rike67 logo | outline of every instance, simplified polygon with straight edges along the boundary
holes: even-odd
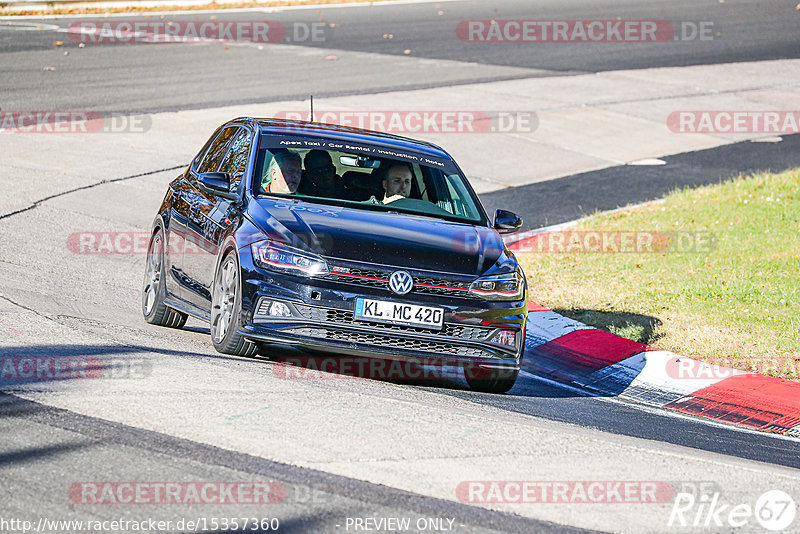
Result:
[[[719,492],[697,494],[689,492],[677,492],[668,522],[669,527],[722,528],[726,529],[747,527],[751,531],[757,525],[769,531],[784,531],[792,524],[796,516],[796,504],[790,495],[780,490],[770,490],[758,497],[754,503],[749,502],[731,503],[724,500]]]

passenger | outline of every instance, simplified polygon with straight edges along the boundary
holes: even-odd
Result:
[[[384,197],[381,201],[384,205],[403,198],[409,198],[411,191],[412,171],[408,164],[396,162],[397,163],[390,163],[381,182],[384,190]]]
[[[285,150],[277,150],[274,154],[265,174],[263,175],[261,185],[263,191],[269,193],[294,194],[297,190],[302,178],[302,162],[298,153]]]
[[[341,198],[342,194],[342,188],[339,176],[336,173],[336,168],[333,164],[330,154],[327,151],[319,149],[312,149],[305,155],[303,177],[298,192],[305,195],[333,198]]]

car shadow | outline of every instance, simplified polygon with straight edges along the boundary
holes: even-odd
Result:
[[[607,311],[588,309],[569,309],[557,308],[552,311],[590,326],[639,343],[652,344],[658,341],[663,335],[658,330],[663,323],[656,317],[628,312]]]
[[[439,358],[433,357],[429,360],[412,362],[352,356],[273,345],[261,348],[259,355],[272,361],[275,376],[286,379],[310,380],[364,379],[400,385],[431,388],[480,396],[495,394],[472,392],[464,377],[464,369],[456,365],[441,366]],[[615,396],[628,387],[643,367],[627,366],[620,372],[603,378],[602,388],[585,388],[586,379],[603,369],[607,364],[598,361],[597,356],[560,343],[559,337],[544,344],[532,335],[530,328],[520,374],[515,387],[504,396],[547,398],[559,398]],[[586,309],[556,309],[555,312],[612,335],[606,337],[620,343],[619,350],[635,353],[659,338],[658,327],[663,323],[655,317],[627,312],[610,312]]]

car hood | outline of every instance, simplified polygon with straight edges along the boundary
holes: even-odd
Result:
[[[309,203],[300,201],[262,198],[248,204],[248,214],[253,223],[271,239],[327,257],[374,264],[470,275],[481,275],[498,262],[511,263],[500,236],[494,229],[421,216]]]

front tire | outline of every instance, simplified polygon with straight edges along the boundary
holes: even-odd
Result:
[[[221,261],[214,279],[212,294],[212,304],[210,329],[212,341],[215,349],[222,353],[241,356],[251,356],[257,353],[257,346],[243,337],[238,331],[241,314],[241,281],[239,263],[235,252],[230,252]]]
[[[486,369],[478,367],[473,369],[468,367],[464,369],[466,380],[471,388],[475,391],[489,393],[500,394],[508,392],[514,385],[519,375],[519,369]]]
[[[164,256],[164,231],[159,227],[151,238],[147,255],[142,294],[142,310],[144,318],[150,324],[175,328],[182,328],[187,320],[187,315],[166,306],[164,302],[166,296]]]

